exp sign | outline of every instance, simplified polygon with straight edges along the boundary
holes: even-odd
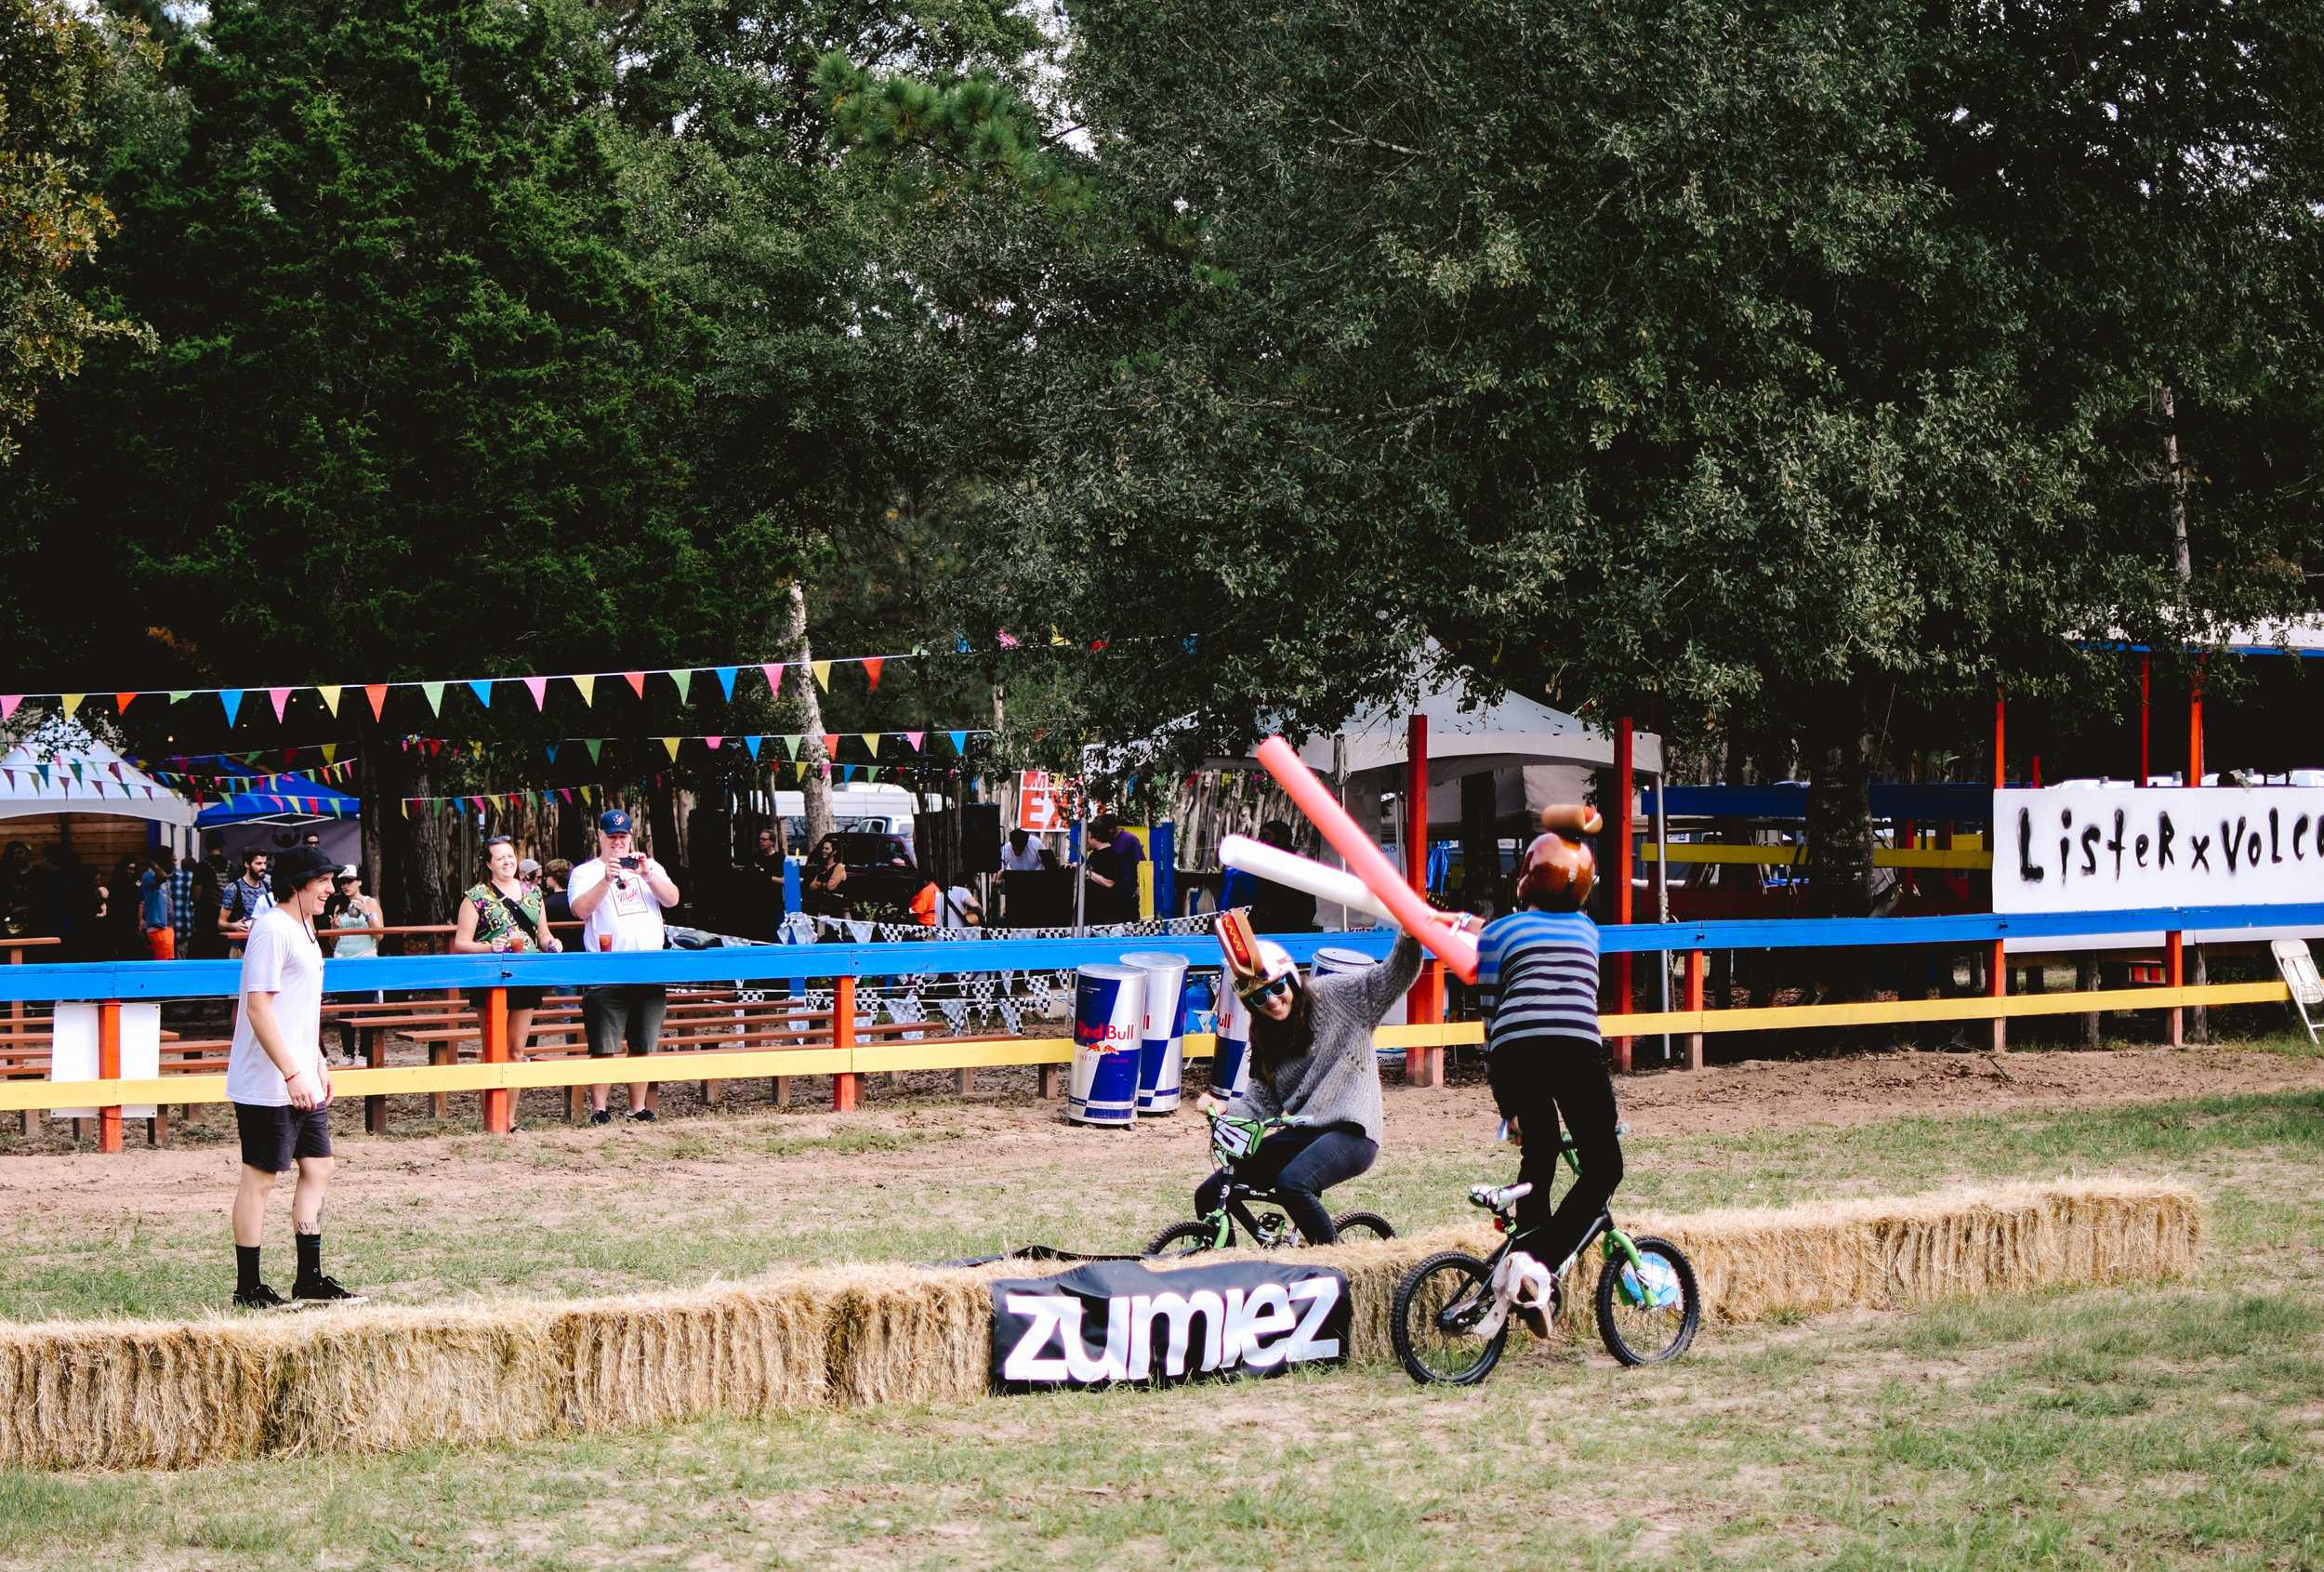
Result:
[[[1019,772],[1016,827],[1035,834],[1065,832],[1071,827],[1076,801],[1073,782],[1047,772],[1027,770]]]

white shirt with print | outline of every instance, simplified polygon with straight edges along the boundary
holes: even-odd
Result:
[[[609,868],[601,858],[575,866],[567,886],[568,901],[575,905],[587,894],[612,876],[614,887],[591,911],[583,929],[583,947],[591,954],[606,949],[615,952],[658,951],[666,946],[662,905],[647,881],[646,871],[661,872],[660,866],[650,860],[640,869]],[[606,934],[613,938],[610,946],[600,942]]]
[[[319,945],[305,924],[279,907],[271,907],[254,920],[244,946],[227,1078],[228,1096],[231,1102],[261,1106],[284,1106],[290,1102],[286,1080],[258,1040],[250,1021],[247,996],[255,991],[272,995],[273,1015],[281,1038],[297,1067],[319,1075],[323,958]]]

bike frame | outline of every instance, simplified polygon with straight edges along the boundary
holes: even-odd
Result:
[[[1630,1236],[1615,1224],[1609,1209],[1602,1210],[1587,1231],[1572,1257],[1577,1262],[1593,1243],[1602,1243],[1604,1260],[1610,1265],[1625,1260],[1634,1272],[1644,1272],[1645,1262]],[[1506,1211],[1497,1210],[1494,1215],[1504,1235],[1499,1247],[1486,1261],[1488,1279],[1513,1248],[1518,1237],[1513,1230],[1514,1204]],[[1581,1172],[1577,1147],[1569,1136],[1561,1141],[1561,1156],[1576,1177]],[[1633,1293],[1627,1282],[1618,1281],[1617,1292],[1633,1306],[1644,1302],[1643,1298]]]

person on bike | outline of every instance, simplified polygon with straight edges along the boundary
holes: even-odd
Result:
[[[1486,1023],[1487,1079],[1511,1139],[1523,1149],[1519,1179],[1533,1188],[1518,1204],[1506,1283],[1497,1283],[1503,1313],[1513,1306],[1538,1335],[1546,1336],[1554,1307],[1553,1281],[1562,1275],[1624,1174],[1615,1100],[1598,1025],[1599,940],[1596,925],[1582,908],[1595,881],[1594,857],[1585,838],[1603,827],[1599,814],[1585,807],[1552,807],[1541,813],[1542,831],[1526,849],[1515,892],[1517,909],[1486,926],[1480,938],[1476,995]],[[1560,1117],[1573,1136],[1580,1171],[1553,1211],[1549,1204],[1561,1148]]]
[[[1423,952],[1416,940],[1402,935],[1385,961],[1366,970],[1306,979],[1281,946],[1256,938],[1243,914],[1230,911],[1217,924],[1229,980],[1252,1014],[1247,1091],[1228,1102],[1214,1088],[1198,1097],[1196,1107],[1237,1116],[1297,1121],[1268,1135],[1255,1151],[1234,1168],[1215,1171],[1195,1193],[1196,1215],[1208,1215],[1220,1207],[1232,1179],[1272,1191],[1308,1244],[1335,1243],[1338,1235],[1320,1196],[1325,1190],[1367,1171],[1379,1156],[1383,1107],[1372,1031],[1419,976]]]

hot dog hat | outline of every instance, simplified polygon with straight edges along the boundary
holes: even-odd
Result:
[[[1525,850],[1514,895],[1521,905],[1538,905],[1552,909],[1578,910],[1586,902],[1595,881],[1594,856],[1584,837],[1595,835],[1603,828],[1603,819],[1595,810],[1580,804],[1553,805],[1539,812],[1541,832]]]
[[[1248,998],[1286,975],[1297,977],[1298,966],[1280,945],[1257,938],[1245,911],[1238,908],[1220,915],[1214,928],[1221,947],[1227,976],[1238,997]]]

